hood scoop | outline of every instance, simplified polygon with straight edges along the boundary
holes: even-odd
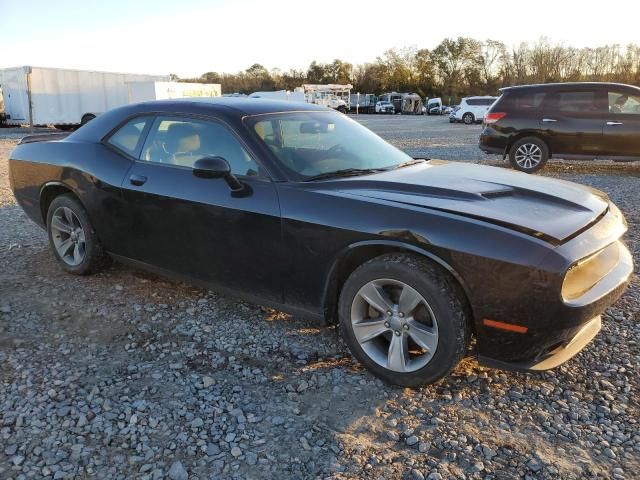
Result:
[[[514,193],[512,188],[506,188],[504,189],[486,192],[481,193],[481,196],[487,199],[493,199],[513,196]]]

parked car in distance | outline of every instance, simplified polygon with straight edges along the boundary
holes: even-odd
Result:
[[[113,109],[70,134],[26,136],[9,156],[9,177],[16,200],[29,217],[46,230],[53,255],[65,272],[83,275],[100,269],[106,254],[131,265],[304,316],[341,324],[341,331],[354,356],[374,374],[389,382],[412,387],[432,382],[448,374],[467,353],[473,335],[475,353],[482,364],[506,369],[545,370],[561,364],[583,348],[601,329],[601,313],[623,293],[633,269],[631,255],[621,239],[627,227],[622,214],[603,192],[575,184],[482,165],[413,159],[350,118],[323,106],[265,99],[223,98],[149,102]]]
[[[449,113],[449,122],[451,123],[455,123],[457,122],[456,117],[456,112],[459,110],[460,106],[458,105],[454,105],[456,106],[452,106]]]
[[[395,109],[394,105],[390,102],[386,101],[377,101],[375,107],[375,112],[378,113],[394,114],[395,113]]]
[[[482,151],[508,156],[511,167],[531,174],[543,168],[549,158],[580,159],[609,159],[619,161],[640,161],[640,87],[611,83],[561,83],[508,87],[501,90],[502,95],[485,116],[484,125],[479,144]]]
[[[442,102],[441,98],[432,98],[427,100],[426,109],[426,113],[429,115],[440,115],[443,113],[442,110]]]
[[[470,97],[462,98],[459,107],[454,116],[456,122],[462,122],[468,125],[476,123],[481,123],[485,114],[498,97],[488,96],[476,96]]]

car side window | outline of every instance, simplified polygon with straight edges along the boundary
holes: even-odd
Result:
[[[223,125],[217,122],[179,117],[157,117],[152,126],[141,153],[140,160],[191,168],[197,160],[204,157],[215,156],[223,157],[230,164],[232,173],[244,176],[261,176],[261,168],[231,132]]]
[[[609,112],[619,114],[633,114],[640,115],[640,95],[635,95],[618,92],[609,92],[608,94]]]
[[[556,109],[561,112],[582,113],[594,113],[603,112],[600,100],[600,92],[593,90],[585,90],[583,91],[561,91],[556,93]]]
[[[149,117],[137,117],[126,123],[107,139],[107,143],[115,147],[119,150],[131,156],[136,156],[143,140],[143,133],[146,125],[149,120]]]

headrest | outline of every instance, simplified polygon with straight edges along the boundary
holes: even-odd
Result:
[[[169,153],[174,154],[180,152],[188,152],[196,150],[200,147],[200,140],[198,130],[193,125],[186,123],[173,123],[168,126],[165,144],[165,148]]]

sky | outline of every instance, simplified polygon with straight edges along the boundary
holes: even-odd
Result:
[[[103,0],[0,0],[0,68],[24,65],[154,74],[174,73],[184,78],[198,76],[207,71],[236,73],[257,62],[270,69],[306,69],[311,61],[329,62],[337,58],[356,64],[372,61],[387,49],[404,47],[433,48],[445,37],[469,36],[481,40],[489,38],[514,46],[524,41],[534,42],[544,36],[553,42],[578,47],[611,44],[640,43],[640,0],[536,0],[501,2],[470,0],[431,1],[427,0],[361,1],[305,0]]]

